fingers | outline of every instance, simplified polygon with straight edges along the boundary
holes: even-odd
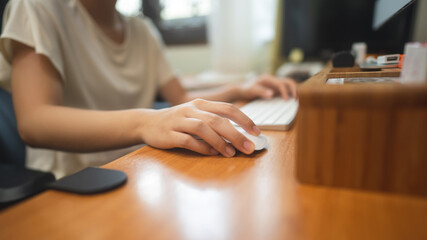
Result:
[[[216,150],[209,146],[206,142],[199,140],[197,140],[193,137],[187,134],[178,132],[174,132],[172,136],[173,139],[175,139],[176,143],[175,145],[179,147],[188,149],[195,152],[205,155],[217,155],[218,153]]]
[[[273,76],[264,76],[260,78],[260,83],[276,90],[279,92],[283,99],[288,100],[290,94],[295,100],[296,98],[296,91],[297,85],[293,80],[289,79],[280,79]]]
[[[251,119],[242,112],[235,106],[229,103],[213,102],[202,100],[195,100],[194,103],[200,110],[216,114],[227,118],[233,121],[243,128],[247,132],[253,135],[257,136],[261,133],[258,127],[254,123]]]
[[[222,136],[226,139],[234,146],[243,153],[247,154],[251,154],[254,150],[255,147],[253,143],[237,130],[233,126],[228,119],[226,119],[212,113],[199,111],[194,115],[204,123],[206,123],[208,129],[212,130],[216,134],[220,136],[221,142],[218,142],[218,138],[212,141],[207,138],[211,135],[204,135],[204,131],[198,131],[202,134],[197,136],[199,136],[206,140],[209,144],[223,154],[224,150]],[[226,147],[232,147],[227,144],[225,146],[226,154],[229,153]]]
[[[271,89],[262,85],[255,85],[253,91],[256,96],[260,96],[262,98],[267,99],[271,99],[274,95],[274,91]]]
[[[289,98],[289,93],[287,88],[284,83],[285,82],[280,81],[276,78],[272,76],[266,76],[261,79],[261,83],[266,85],[274,89],[278,90],[283,99],[288,100]]]
[[[207,143],[213,148],[224,156],[227,157],[231,157],[235,155],[235,151],[233,147],[228,144],[220,135],[204,121],[200,119],[194,118],[188,118],[183,121],[177,124],[179,125],[176,129],[177,131],[184,132],[194,135],[196,135],[202,139]],[[181,146],[186,148],[186,146]]]
[[[186,104],[176,106],[166,110],[158,111],[153,115],[155,124],[147,126],[144,130],[150,137],[143,138],[146,143],[154,147],[165,148],[169,149],[174,147],[185,148],[198,153],[206,155],[216,155],[220,153],[227,157],[231,157],[235,155],[237,149],[244,153],[249,154],[253,152],[255,148],[254,144],[241,133],[233,127],[229,120],[230,119],[241,125],[247,132],[255,135],[259,135],[260,131],[251,120],[236,107],[228,103],[212,102],[198,99]],[[196,136],[201,138],[202,140],[196,139]]]

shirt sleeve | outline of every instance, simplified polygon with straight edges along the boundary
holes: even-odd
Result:
[[[3,25],[3,32],[0,38],[0,50],[7,64],[11,65],[13,56],[11,45],[12,40],[19,42],[34,49],[36,53],[41,54],[47,57],[59,73],[63,81],[65,80],[64,76],[64,67],[61,48],[57,26],[55,21],[50,13],[51,8],[46,5],[48,1],[45,2],[37,0],[11,0],[7,5],[4,12]]]
[[[153,23],[149,19],[144,19],[150,36],[150,46],[153,52],[152,57],[155,67],[157,78],[156,76],[157,87],[159,88],[174,78],[176,74],[173,70],[164,52],[164,44],[159,33]]]

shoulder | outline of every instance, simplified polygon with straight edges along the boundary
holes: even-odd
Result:
[[[151,30],[154,26],[150,19],[143,16],[133,16],[131,17],[126,17],[130,25],[141,31],[151,31]]]
[[[142,16],[134,16],[132,17],[127,17],[130,25],[133,29],[135,31],[146,36],[155,40],[156,41],[162,41],[161,36],[153,22],[149,18]]]
[[[74,1],[70,0],[10,0],[8,4],[11,8],[18,7],[23,7],[23,6],[32,8],[34,9],[53,8],[61,6],[69,2],[70,3]]]
[[[10,14],[20,14],[33,15],[37,15],[45,17],[57,17],[61,16],[64,12],[69,10],[69,9],[74,7],[76,0],[10,0],[7,7],[6,6],[6,11]]]
[[[8,28],[13,32],[17,31],[16,28],[22,29],[22,31],[34,30],[52,34],[68,30],[67,23],[72,23],[75,18],[77,10],[76,4],[78,0],[10,0],[5,10],[3,21],[3,29]]]

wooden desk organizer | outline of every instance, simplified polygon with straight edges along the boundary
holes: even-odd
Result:
[[[330,77],[359,77],[364,76],[379,77],[383,76],[392,77],[397,73],[382,75],[377,73],[373,76],[365,73],[359,75],[354,72],[350,74],[334,70],[328,67],[299,88],[299,111],[297,119],[297,178],[302,183],[315,184],[338,187],[366,189],[427,196],[427,84],[421,85],[403,85],[396,83],[375,83],[332,85],[325,85],[326,80]]]

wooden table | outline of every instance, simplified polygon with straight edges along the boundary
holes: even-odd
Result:
[[[264,132],[270,143],[270,149],[249,156],[239,155],[233,158],[213,157],[205,157],[183,150],[166,151],[145,147],[106,165],[105,167],[125,171],[129,179],[125,186],[111,192],[92,196],[81,196],[50,190],[0,213],[0,239],[341,239],[427,239],[427,200],[408,196],[311,186],[298,184],[295,179],[295,143],[296,131],[294,127],[290,132]]]

